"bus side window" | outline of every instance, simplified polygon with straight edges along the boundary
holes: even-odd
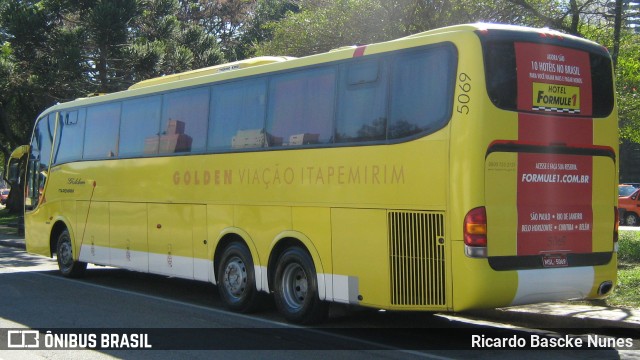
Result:
[[[451,116],[453,105],[453,92],[457,65],[454,45],[442,45],[398,56],[395,60],[392,67],[392,74],[390,112],[390,118],[388,126],[388,139],[395,139],[412,136],[424,132],[433,132],[445,125]]]
[[[372,60],[361,61],[343,66],[341,70],[337,109],[336,130],[335,138],[338,143],[351,142],[382,141],[386,139],[388,77],[386,68],[381,60],[376,59]]]
[[[122,118],[120,127],[119,146],[119,156],[123,157],[149,155],[157,154],[160,142],[160,136],[161,96],[153,96],[125,101],[122,107]]]
[[[331,142],[332,136],[335,96],[335,67],[323,67],[303,70],[279,75],[273,77],[270,84],[268,113],[267,118],[267,134],[271,142],[269,146],[310,144]]]
[[[80,110],[74,110],[66,113],[62,113],[59,119],[57,137],[53,164],[58,164],[78,160],[82,158],[82,154],[84,135],[84,109]]]
[[[112,158],[117,156],[117,150],[121,103],[118,102],[99,105],[87,108],[85,138],[83,152],[83,159],[97,159]]]
[[[204,87],[165,94],[163,98],[163,105],[160,129],[159,144],[159,148],[158,152],[161,154],[186,152],[201,152],[205,150],[208,123],[209,105],[209,87]]]
[[[208,150],[220,150],[258,148],[266,146],[266,134],[264,133],[266,109],[266,78],[261,78],[231,82],[213,86],[211,92],[211,114],[209,120],[209,141]]]

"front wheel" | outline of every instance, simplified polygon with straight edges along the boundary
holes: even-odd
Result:
[[[328,303],[321,301],[318,294],[318,285],[316,273],[312,258],[306,251],[298,247],[292,247],[284,252],[280,257],[278,261],[275,276],[275,303],[280,313],[289,321],[300,324],[310,324],[319,322],[327,318],[328,312]]]
[[[68,230],[65,229],[58,237],[56,251],[57,260],[59,269],[63,276],[73,278],[81,277],[84,273],[87,267],[87,263],[74,260],[71,239]]]

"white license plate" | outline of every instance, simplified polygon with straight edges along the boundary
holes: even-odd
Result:
[[[547,268],[556,267],[567,267],[568,265],[568,261],[566,255],[562,254],[554,254],[552,255],[544,255],[542,256],[543,266]]]

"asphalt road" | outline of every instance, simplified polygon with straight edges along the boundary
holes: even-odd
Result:
[[[397,359],[414,358],[461,359],[471,357],[481,359],[507,356],[528,359],[546,358],[577,359],[592,358],[597,359],[635,356],[633,352],[620,352],[610,347],[603,347],[598,350],[549,350],[545,349],[508,351],[491,349],[471,350],[473,337],[484,339],[502,338],[527,340],[533,337],[563,339],[566,334],[516,328],[507,325],[479,322],[427,313],[401,313],[351,309],[337,306],[333,308],[329,321],[320,327],[310,328],[293,326],[283,322],[271,304],[257,314],[247,315],[231,313],[224,309],[213,285],[204,283],[131,272],[112,268],[90,267],[85,278],[78,280],[65,279],[58,274],[54,260],[31,256],[16,248],[0,247],[0,359],[94,359],[108,358],[139,359],[210,358],[214,356],[228,358],[300,358]],[[60,347],[73,348],[69,335],[100,344],[103,334],[119,336],[112,345],[99,350],[8,350],[7,345],[21,329],[38,329],[41,349],[47,330],[59,335]],[[136,350],[118,350],[126,337],[128,346],[139,333],[140,344],[149,345],[152,349]]]

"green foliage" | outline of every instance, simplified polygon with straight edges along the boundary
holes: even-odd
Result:
[[[0,152],[7,155],[18,145],[27,143],[35,119],[40,112],[57,102],[67,101],[93,92],[111,92],[125,89],[133,83],[145,79],[217,64],[224,62],[218,35],[208,31],[203,19],[192,19],[181,12],[185,4],[198,9],[205,5],[227,1],[183,0],[62,0],[22,1],[0,0]],[[243,4],[253,1],[228,1]]]
[[[397,20],[391,18],[396,14],[388,13],[389,7],[382,6],[382,1],[376,0],[340,0],[323,5],[306,4],[301,11],[296,13],[290,12],[281,20],[270,24],[264,28],[273,33],[273,40],[256,45],[256,54],[302,56],[328,51],[344,45],[364,44],[381,41],[404,35]]]
[[[276,19],[267,25],[262,25],[262,29],[272,35],[271,40],[257,44],[254,49],[260,54],[283,54],[297,56],[308,55],[347,45],[387,40],[445,26],[474,22],[490,22],[505,23],[538,27],[550,27],[564,32],[582,36],[593,28],[598,28],[609,19],[608,13],[598,13],[599,7],[591,0],[572,0],[568,1],[552,0],[444,0],[426,1],[404,0],[299,0],[300,11],[290,12],[281,20]]]
[[[206,33],[203,28],[192,24],[189,24],[180,34],[178,38],[179,43],[187,49],[192,55],[188,67],[191,69],[196,68],[200,68],[222,63],[224,62],[224,56],[215,36]]]
[[[626,306],[636,308],[640,307],[640,292],[637,291],[640,287],[640,232],[636,231],[621,231],[618,244],[618,258],[619,262],[617,286],[612,295],[606,299],[608,305],[617,306]]]
[[[622,38],[616,76],[617,84],[619,115],[620,127],[619,125],[621,139],[637,143],[640,143],[640,34],[626,33]]]
[[[608,305],[615,306],[624,306],[634,308],[640,308],[640,294],[638,290],[640,287],[640,265],[636,265],[634,266],[629,266],[619,269],[617,285],[613,293],[606,301]]]
[[[640,265],[640,233],[635,231],[624,231],[620,232],[618,256],[620,262],[631,263],[635,263]]]
[[[394,39],[435,28],[473,20],[458,2],[439,0],[426,2],[409,0],[341,0],[333,1],[307,0],[300,2],[299,11],[287,11],[282,19],[261,24],[260,29],[272,39],[256,44],[254,48],[257,54],[269,55],[273,54],[297,56],[303,56],[323,52],[346,45],[365,44]]]
[[[143,2],[141,15],[134,20],[135,37],[131,44],[126,48],[131,67],[134,70],[131,75],[134,82],[149,78],[223,63],[225,59],[215,35],[205,32],[205,27],[194,21],[187,20],[186,16],[182,14],[183,20],[179,20],[178,14],[181,10],[181,3],[177,0],[150,0]],[[190,4],[187,11],[192,11]]]
[[[260,44],[271,40],[274,36],[274,23],[280,21],[290,13],[292,14],[301,11],[297,3],[294,3],[289,0],[257,0],[253,18],[247,26],[244,32],[241,36],[240,44],[237,50],[239,58],[248,57],[255,55],[256,49]]]

